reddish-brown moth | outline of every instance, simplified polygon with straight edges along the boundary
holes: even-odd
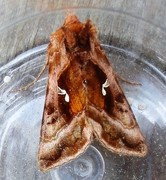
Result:
[[[94,138],[98,139],[104,147],[113,152],[124,155],[145,156],[147,152],[147,147],[144,141],[144,138],[141,133],[132,111],[117,80],[109,61],[101,47],[97,37],[96,28],[89,19],[85,23],[81,23],[75,15],[69,15],[65,20],[64,25],[50,36],[50,43],[48,47],[47,54],[49,69],[49,74],[46,97],[41,130],[41,134],[38,157],[39,166],[41,170],[46,170],[63,164],[73,159],[85,151]]]

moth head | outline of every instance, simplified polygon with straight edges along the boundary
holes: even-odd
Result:
[[[71,24],[79,22],[79,21],[76,15],[75,15],[71,13],[72,14],[67,15],[64,22],[64,26],[67,26]]]

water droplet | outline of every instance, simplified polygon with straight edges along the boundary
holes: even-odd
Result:
[[[3,80],[5,84],[6,83],[9,83],[11,81],[11,77],[9,76],[5,76]]]
[[[138,110],[142,111],[146,109],[147,108],[146,104],[142,103],[139,103],[138,106]]]

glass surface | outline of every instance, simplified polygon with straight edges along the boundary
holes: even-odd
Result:
[[[142,132],[145,136],[148,147],[148,155],[143,158],[120,156],[107,150],[96,141],[88,148],[86,152],[76,159],[63,166],[44,173],[38,170],[37,159],[37,155],[40,129],[45,97],[46,83],[48,75],[46,69],[39,80],[31,87],[28,90],[19,92],[11,92],[12,89],[16,89],[25,85],[33,81],[40,71],[44,64],[46,59],[46,49],[50,33],[61,26],[66,15],[66,10],[61,10],[38,14],[16,22],[0,31],[1,37],[8,46],[3,48],[3,53],[7,52],[4,57],[9,59],[8,63],[1,62],[0,71],[0,179],[5,180],[15,179],[20,180],[46,179],[66,180],[66,176],[68,180],[82,179],[103,180],[152,179],[165,179],[166,175],[165,171],[166,159],[166,143],[165,139],[166,135],[166,78],[165,74],[166,64],[166,33],[162,28],[158,27],[154,24],[122,12],[108,10],[84,8],[74,10],[82,22],[89,18],[96,24],[100,41],[116,73],[129,81],[141,82],[142,86],[135,86],[119,81],[135,115]],[[13,53],[17,48],[17,54],[15,59]],[[17,38],[13,37],[15,31],[18,36]],[[9,46],[14,41],[13,49]]]

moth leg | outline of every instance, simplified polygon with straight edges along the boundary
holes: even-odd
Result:
[[[25,86],[22,87],[18,89],[14,89],[10,91],[12,92],[16,92],[25,91],[30,87],[34,85],[39,79],[45,70],[48,64],[48,57],[47,60],[45,64],[44,65],[35,79],[31,82]]]
[[[124,78],[121,76],[117,74],[116,73],[116,77],[122,81],[131,85],[138,85],[142,86],[142,84],[138,82],[129,81]]]

